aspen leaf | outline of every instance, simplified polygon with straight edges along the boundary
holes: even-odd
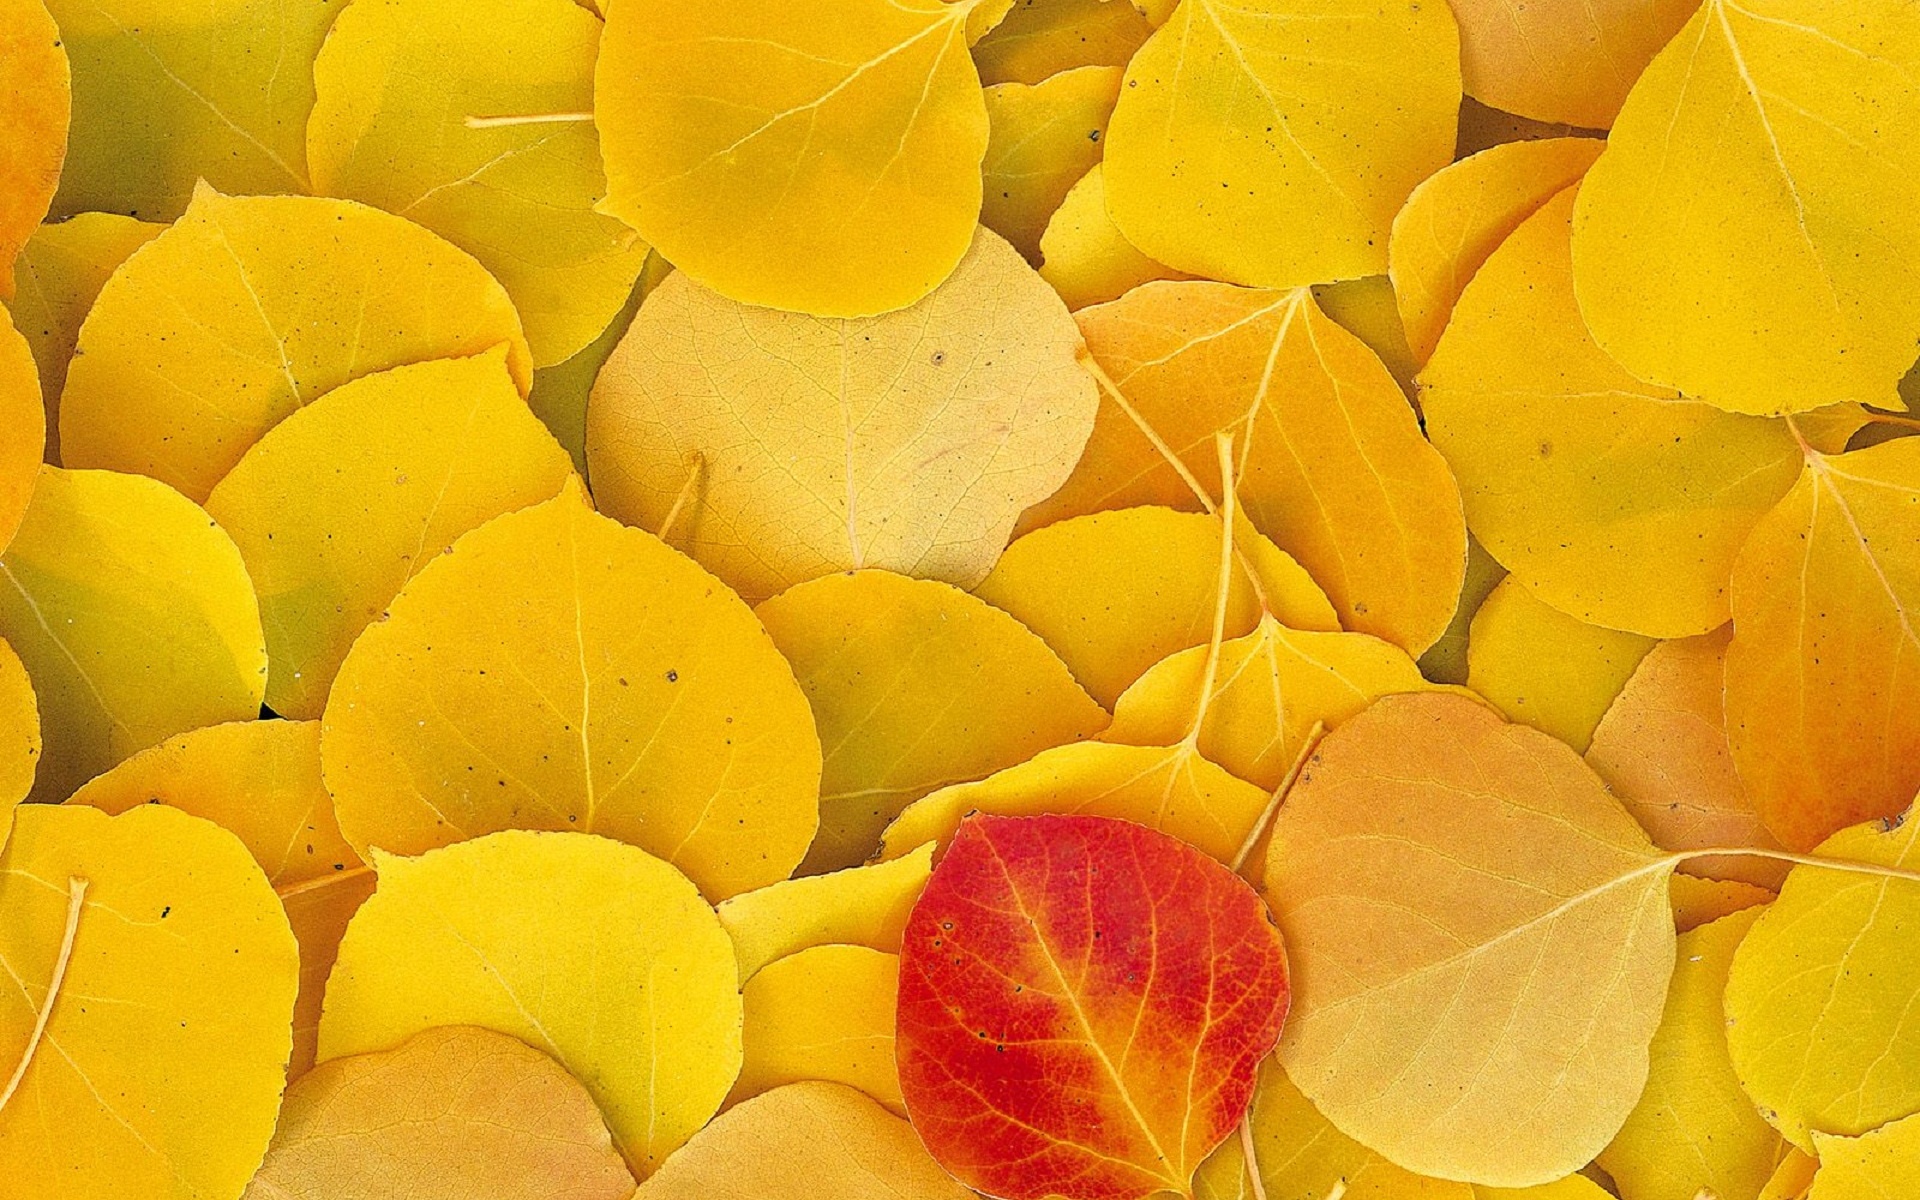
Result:
[[[1144,1197],[1166,1189],[1188,1195],[1199,1162],[1237,1126],[1253,1092],[1257,1065],[1271,1050],[1288,1008],[1287,960],[1279,935],[1255,893],[1228,869],[1166,835],[1123,821],[1084,816],[976,817],[964,822],[913,912],[903,941],[897,1052],[906,1107],[932,1154],[971,1187],[1002,1197]]]
[[[1727,581],[1743,541],[1790,485],[1801,457],[1783,424],[1730,414],[1634,380],[1592,343],[1575,303],[1567,244],[1573,195],[1565,191],[1527,218],[1473,276],[1420,380],[1429,433],[1460,481],[1469,525],[1493,556],[1542,600],[1583,621],[1658,637],[1683,637],[1712,630],[1728,618]]]
[[[1408,344],[1392,281],[1383,273],[1314,286],[1310,290],[1316,303],[1327,317],[1356,337],[1380,359],[1408,399],[1414,396],[1417,367]]]
[[[1420,182],[1393,220],[1389,245],[1389,271],[1408,343],[1415,361],[1424,365],[1436,347],[1462,291],[1491,254],[1533,213],[1580,178],[1605,146],[1601,140],[1588,138],[1554,138],[1502,144],[1462,159]]]
[[[4,847],[15,806],[26,798],[31,791],[41,747],[38,711],[32,684],[21,661],[4,640],[0,640],[0,847]]]
[[[1454,694],[1388,696],[1323,739],[1276,817],[1265,879],[1295,972],[1295,1005],[1280,1050],[1288,1075],[1335,1126],[1404,1168],[1435,1176],[1513,1188],[1549,1182],[1582,1167],[1613,1137],[1641,1093],[1673,961],[1675,935],[1665,896],[1673,867],[1572,751],[1539,731],[1506,723],[1493,710]]]
[[[267,662],[257,603],[239,551],[202,509],[163,484],[136,476],[41,467],[34,498],[17,537],[0,562],[0,636],[12,645],[34,681],[45,747],[32,794],[35,800],[59,801],[94,776],[128,757],[189,729],[257,716],[264,692]]]
[[[573,458],[577,471],[584,477],[587,469],[586,448],[587,410],[591,391],[599,373],[624,336],[647,293],[671,272],[671,267],[654,253],[623,308],[592,344],[564,362],[536,370],[528,404]]]
[[[15,292],[15,258],[49,211],[66,154],[72,94],[69,64],[57,25],[40,0],[13,0],[0,10],[0,97],[0,178],[8,182],[0,192],[0,301],[12,302]]]
[[[1777,895],[1773,891],[1742,881],[1705,878],[1679,871],[1670,880],[1670,900],[1677,934],[1681,934],[1738,912],[1770,903]]]
[[[668,859],[716,900],[787,877],[802,857],[818,825],[819,744],[804,695],[752,612],[697,565],[653,537],[595,514],[574,481],[556,499],[496,519],[468,534],[401,589],[384,620],[368,627],[347,655],[326,705],[322,766],[347,838],[355,846],[410,854],[503,828],[570,830],[621,838]]]
[[[1203,712],[1196,746],[1200,753],[1236,776],[1271,792],[1283,783],[1317,722],[1330,728],[1360,712],[1382,695],[1432,689],[1412,660],[1396,646],[1362,634],[1293,630],[1263,614],[1252,633],[1222,643],[1212,690],[1202,701],[1208,651],[1205,645],[1178,652],[1150,668],[1121,695],[1103,740],[1140,745],[1171,745],[1186,735],[1196,712]]]
[[[1920,230],[1899,215],[1920,199],[1920,141],[1906,135],[1920,111],[1920,13],[1904,1],[1708,0],[1650,65],[1629,97],[1582,191],[1574,222],[1573,263],[1581,310],[1599,346],[1635,376],[1736,413],[1790,413],[1842,401],[1890,404],[1920,337]]]
[[[1369,347],[1327,317],[1307,291],[1266,292],[1207,282],[1157,282],[1077,315],[1089,347],[1120,395],[1103,398],[1086,452],[1072,476],[1030,523],[1134,504],[1196,505],[1195,488],[1218,492],[1215,433],[1235,434],[1239,499],[1254,527],[1314,574],[1348,628],[1382,637],[1418,655],[1445,630],[1465,567],[1465,529],[1454,484],[1440,455],[1426,441],[1397,383]]]
[[[1398,0],[1382,5],[1343,0],[1184,0],[1132,59],[1107,142],[1105,175],[1112,217],[1128,240],[1156,261],[1211,278],[1262,287],[1285,288],[1381,273],[1385,268],[1390,220],[1416,184],[1450,160],[1461,93],[1455,24],[1446,6]]]
[[[8,1082],[0,1082],[0,1177],[20,1200],[121,1196],[165,1197],[237,1196],[257,1166],[272,1134],[284,1082],[297,975],[296,948],[281,909],[259,868],[236,839],[208,822],[162,806],[145,806],[116,818],[86,807],[23,806],[0,863],[0,956],[9,966],[0,988],[0,1045],[6,1046]]]
[[[1590,625],[1550,607],[1509,576],[1491,591],[1473,619],[1468,649],[1468,686],[1502,711],[1510,720],[1542,730],[1580,752],[1585,752],[1593,732],[1642,659],[1657,643],[1651,638]]]
[[[52,212],[59,218],[86,211],[105,211],[160,221],[171,220],[188,207],[198,180],[228,193],[297,194],[308,191],[304,129],[315,96],[310,66],[340,5],[331,0],[219,0],[183,5],[171,0],[49,0],[73,70],[73,119],[67,158]]]
[[[22,524],[32,497],[45,444],[45,413],[40,400],[36,367],[28,342],[17,332],[6,311],[0,308],[0,553],[4,552]]]
[[[135,755],[80,787],[66,803],[89,805],[115,815],[145,804],[163,803],[219,825],[240,838],[278,894],[300,947],[300,985],[294,1011],[294,1042],[289,1074],[297,1077],[313,1065],[324,988],[346,923],[374,887],[371,873],[341,835],[320,776],[318,722],[252,721],[215,725],[185,733]]]
[[[1085,347],[1062,303],[1002,238],[983,230],[951,279],[910,309],[854,323],[747,307],[675,273],[653,291],[596,385],[588,416],[588,452],[599,503],[621,520],[659,530],[688,492],[679,518],[688,552],[750,599],[762,599],[795,583],[839,570],[876,567],[971,587],[991,568],[1021,511],[1051,493],[1066,478],[1086,441],[1096,406],[1095,385],[1077,360]]]
[[[1006,5],[930,0],[807,0],[797,3],[637,0],[611,9],[598,63],[594,105],[609,182],[602,210],[620,218],[698,283],[738,302],[834,317],[867,316],[909,306],[924,297],[954,270],[973,240],[983,192],[979,170],[988,139],[987,115],[968,48],[976,12],[1005,12]]]
[[[1678,936],[1677,963],[1660,1026],[1651,1045],[1651,1069],[1647,1087],[1622,1129],[1598,1158],[1627,1200],[1694,1200],[1703,1187],[1720,1197],[1755,1197],[1771,1175],[1782,1150],[1779,1135],[1752,1109],[1728,1058],[1726,1022],[1722,1000],[1733,954],[1761,911],[1748,908]]]
[[[46,411],[46,461],[59,466],[58,403],[82,323],[107,280],[124,260],[167,227],[114,214],[82,213],[60,223],[42,225],[26,242],[15,263],[17,290],[10,304],[13,320],[33,352]]]
[[[807,874],[856,865],[871,856],[886,825],[909,803],[947,784],[976,779],[1027,760],[1043,749],[1097,734],[1109,720],[1044,642],[1008,614],[949,585],[874,570],[827,576],[798,585],[758,606],[757,614],[806,693],[825,749],[821,781],[820,828],[800,869]]]
[[[472,1026],[425,1029],[391,1051],[334,1059],[289,1087],[274,1142],[243,1200],[380,1200],[403,1195],[415,1200],[457,1200],[478,1195],[504,1200],[628,1200],[635,1185],[586,1089],[545,1055],[510,1037]]]
[[[1910,552],[1920,535],[1920,442],[1903,439],[1835,457],[1809,453],[1800,479],[1755,529],[1735,565],[1731,587],[1735,631],[1727,649],[1725,710],[1735,766],[1767,828],[1789,849],[1805,849],[1850,822],[1902,812],[1920,785],[1920,717],[1911,670],[1920,646],[1908,614],[1920,607],[1920,557]]]
[[[807,1200],[827,1195],[839,1200],[972,1200],[974,1194],[953,1179],[928,1154],[913,1128],[858,1091],[829,1081],[795,1083],[758,1096],[721,1114],[640,1187],[634,1200]]]
[[[1594,730],[1586,756],[1588,764],[1605,780],[1657,844],[1672,851],[1734,845],[1778,850],[1735,771],[1726,732],[1724,706],[1725,657],[1731,629],[1654,646],[1640,662]],[[1690,872],[1777,888],[1786,872],[1779,863],[1749,857],[1699,858],[1686,864]]]
[[[1107,123],[1121,89],[1123,72],[1119,66],[1086,66],[1063,71],[1035,84],[1001,83],[984,89],[991,134],[982,167],[985,192],[980,222],[1003,237],[1031,263],[1041,261],[1041,239],[1050,218],[1076,182],[1099,161]]]
[[[899,957],[863,946],[823,945],[805,949],[767,965],[747,980],[742,990],[744,1011],[742,1068],[727,1102],[732,1105],[786,1084],[807,1080],[828,1080],[857,1088],[900,1115],[905,1115],[895,1063],[894,1046]]]
[[[1145,16],[1130,3],[1107,0],[1017,0],[1002,20],[972,46],[972,55],[982,84],[1015,83],[1038,84],[1057,73],[1086,66],[1124,67],[1154,29]]]
[[[824,944],[855,944],[896,953],[909,912],[929,877],[934,846],[930,842],[894,859],[826,874],[783,881],[734,896],[718,905],[716,911],[735,946],[742,983],[772,961]]]
[[[321,1062],[397,1046],[425,1028],[457,1024],[476,1025],[519,1038],[559,1062],[591,1092],[619,1147],[638,1176],[649,1173],[716,1112],[740,1065],[741,1010],[733,948],[697,889],[670,865],[633,847],[599,836],[512,830],[409,857],[374,853],[380,886],[350,922],[329,984],[318,1044]]]
[[[476,358],[428,361],[359,377],[316,399],[267,432],[212,490],[205,507],[238,544],[259,595],[270,660],[266,702],[280,716],[318,718],[340,663],[365,626],[380,616],[406,581],[461,536],[495,516],[552,498],[572,472],[570,459],[530,411],[516,388],[502,345]]]
[[[1820,1166],[1807,1193],[1807,1200],[1865,1200],[1914,1194],[1920,1187],[1920,1118],[1910,1117],[1892,1123],[1854,1139],[1814,1133]]]
[[[60,407],[62,456],[68,466],[109,468],[152,475],[200,501],[264,432],[306,403],[360,375],[430,358],[473,355],[507,342],[511,367],[522,392],[530,382],[530,362],[517,318],[504,291],[471,257],[415,224],[353,202],[284,196],[228,197],[202,186],[185,216],[131,257],[103,288],[80,334]]]
[[[1469,532],[1466,570],[1455,611],[1445,632],[1418,660],[1422,673],[1435,682],[1459,685],[1466,685],[1469,669],[1468,655],[1472,619],[1493,589],[1507,576],[1507,572]]]
[[[572,0],[474,0],[450,5],[441,0],[357,0],[340,12],[313,67],[318,99],[307,127],[307,148],[315,192],[364,202],[418,222],[476,257],[504,286],[523,319],[535,366],[557,365],[588,345],[619,312],[643,267],[649,248],[617,220],[592,210],[606,189],[592,122],[487,123],[486,118],[590,109],[601,22]]]
[[[1108,213],[1102,166],[1096,164],[1071,187],[1049,218],[1040,240],[1040,275],[1056,290],[1071,311],[1114,300],[1140,284],[1156,280],[1175,280],[1192,278],[1147,257],[1125,240]],[[1090,0],[1105,7],[1127,7],[1107,0]]]
[[[1813,1153],[1815,1133],[1856,1136],[1920,1111],[1920,1059],[1910,1049],[1920,1035],[1920,975],[1911,952],[1916,927],[1920,927],[1920,885],[1912,881],[1799,865],[1790,872],[1777,899],[1757,921],[1735,955],[1725,994],[1728,1045],[1741,1084],[1769,1122],[1800,1149]],[[1843,830],[1819,845],[1819,856],[1909,869],[1919,862],[1920,823],[1910,815],[1902,822],[1870,822]]]
[[[1464,91],[1486,105],[1540,121],[1596,129],[1609,127],[1642,71],[1687,21],[1697,0],[1555,0],[1512,7],[1495,0],[1454,0],[1451,6],[1459,22]]]
[[[1803,1200],[1816,1176],[1819,1161],[1789,1144],[1782,1160],[1760,1195],[1759,1200]]]

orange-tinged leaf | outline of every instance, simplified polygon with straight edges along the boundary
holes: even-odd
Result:
[[[855,944],[890,953],[897,952],[908,915],[929,877],[934,846],[930,842],[896,858],[826,874],[783,881],[729,898],[715,909],[734,944],[742,982],[773,961],[813,947],[831,944]]]
[[[1473,618],[1468,649],[1468,687],[1498,707],[1510,720],[1542,730],[1582,753],[1587,749],[1593,731],[1645,655],[1658,644],[1651,638],[1587,624],[1546,604],[1509,576],[1493,588]]]
[[[1595,129],[1608,128],[1642,71],[1686,22],[1699,0],[1553,0],[1516,6],[1497,0],[1453,0],[1452,6],[1459,23],[1464,91],[1486,105],[1537,120]]]
[[[1417,363],[1424,364],[1436,347],[1462,291],[1494,250],[1533,212],[1580,178],[1605,146],[1601,140],[1588,138],[1554,138],[1501,144],[1458,161],[1420,182],[1393,220],[1389,249],[1390,274],[1410,349]]]
[[[431,358],[474,355],[506,342],[515,380],[524,393],[532,365],[517,317],[505,292],[473,258],[419,226],[354,202],[289,196],[229,197],[202,185],[184,217],[130,258],[104,286],[81,332],[60,405],[61,451],[67,466],[104,467],[153,475],[200,501],[264,432],[306,403],[361,375]]]
[[[0,553],[4,552],[19,528],[30,504],[45,444],[46,427],[35,363],[28,342],[16,331],[6,310],[0,307]]]
[[[1155,282],[1077,315],[1089,346],[1120,395],[1103,397],[1087,451],[1063,489],[1029,519],[1029,525],[1109,508],[1148,503],[1195,507],[1194,487],[1218,492],[1214,436],[1223,430],[1235,434],[1239,498],[1253,525],[1310,570],[1332,600],[1345,626],[1392,641],[1418,655],[1445,630],[1465,568],[1465,527],[1455,486],[1442,457],[1428,444],[1397,383],[1371,349],[1326,316],[1307,291],[1267,292],[1207,282]]]
[[[41,747],[40,727],[35,695],[24,665],[6,642],[0,639],[0,847],[4,846],[15,808],[31,791]]]
[[[989,85],[1008,83],[1038,84],[1059,72],[1086,66],[1124,67],[1154,29],[1143,14],[1130,3],[1105,0],[1017,0],[1004,18],[972,47],[972,55],[982,83]]]
[[[871,857],[888,822],[911,802],[945,785],[979,778],[1026,760],[1042,750],[1097,734],[1108,722],[1108,714],[1090,698],[1046,643],[1005,612],[947,584],[872,570],[831,575],[797,585],[760,605],[755,611],[807,694],[825,751],[821,781],[820,828],[800,869],[809,874],[852,866]]]
[[[1449,160],[1461,94],[1455,23],[1446,6],[1397,0],[1383,4],[1338,0],[1184,0],[1132,59],[1108,140],[1105,173],[1113,218],[1129,240],[1155,260],[1201,275],[1253,286],[1285,288],[1381,273],[1386,268],[1388,224],[1414,186]]]
[[[405,582],[467,532],[494,517],[554,497],[572,473],[571,460],[526,406],[508,368],[505,346],[473,358],[437,360],[360,376],[298,410],[256,442],[207,498],[206,509],[236,541],[258,592],[270,659],[266,704],[283,717],[318,718],[340,664],[366,624],[379,618]]]
[[[646,1175],[715,1113],[740,1066],[741,1007],[733,949],[711,910],[691,883],[668,864],[629,845],[585,834],[506,831],[409,858],[375,853],[379,887],[350,923],[328,989],[318,1045],[321,1062],[395,1047],[425,1028],[473,1024],[517,1037],[554,1058],[590,1091],[635,1174]]]
[[[635,1185],[586,1089],[551,1059],[511,1037],[470,1026],[425,1029],[391,1051],[334,1059],[289,1087],[272,1147],[242,1200],[455,1200],[482,1195],[496,1200],[627,1200]]]
[[[897,1053],[907,1108],[933,1155],[972,1187],[1011,1200],[1061,1195],[1083,1200],[1145,1196],[1165,1190],[1188,1194],[1199,1162],[1238,1125],[1253,1092],[1257,1065],[1271,1050],[1288,1008],[1287,960],[1278,934],[1255,893],[1228,869],[1174,839],[1127,821],[1081,816],[977,817],[965,821],[914,910],[903,943]]]
[[[1736,846],[1778,849],[1778,844],[1767,831],[1734,768],[1725,725],[1725,658],[1731,629],[1657,645],[1640,662],[1595,729],[1585,758],[1661,847],[1673,850]],[[1781,864],[1751,857],[1699,858],[1686,864],[1689,872],[1777,888],[1786,871]]]
[[[794,584],[839,570],[876,567],[971,587],[987,573],[1023,510],[1054,491],[1073,469],[1095,417],[1095,384],[1077,360],[1085,347],[1060,299],[1001,237],[982,229],[953,277],[909,309],[853,323],[748,307],[675,273],[654,290],[597,382],[588,416],[588,450],[597,498],[611,516],[658,530],[677,512],[675,541],[751,600],[762,599]]]
[[[1920,536],[1920,442],[1904,439],[1831,457],[1810,452],[1799,481],[1755,529],[1735,565],[1732,581],[1734,631],[1726,657],[1726,719],[1736,768],[1766,826],[1787,848],[1804,850],[1853,821],[1902,812],[1920,785],[1920,685],[1914,678],[1920,643],[1909,614],[1920,610],[1920,557],[1909,552]]]
[[[1785,1155],[1757,1200],[1803,1200],[1816,1176],[1818,1160],[1795,1147],[1789,1146]]]
[[[1633,379],[1593,343],[1575,300],[1568,238],[1574,195],[1564,191],[1519,225],[1466,286],[1439,346],[1421,374],[1421,397],[1430,435],[1460,481],[1469,525],[1488,551],[1542,600],[1583,621],[1657,637],[1689,637],[1726,623],[1732,562],[1761,516],[1789,489],[1800,460],[1793,438],[1781,423],[1727,413]]]
[[[283,1089],[297,976],[296,945],[271,887],[239,841],[210,823],[164,806],[144,806],[116,818],[86,807],[28,805],[18,812],[0,866],[0,1024],[0,1179],[18,1200],[135,1196],[169,1200],[238,1195],[266,1151]]]
[[[1038,83],[1002,83],[984,89],[991,134],[982,167],[985,192],[980,222],[1002,236],[1033,264],[1041,261],[1041,235],[1071,188],[1099,161],[1107,123],[1122,86],[1123,70],[1117,66],[1086,66],[1060,72]]]
[[[0,178],[8,182],[0,192],[0,302],[15,298],[15,258],[46,215],[55,193],[66,154],[72,94],[69,64],[57,25],[40,0],[13,0],[0,10]]]
[[[1147,257],[1123,237],[1107,211],[1103,171],[1098,163],[1072,186],[1049,218],[1040,240],[1040,276],[1053,286],[1071,311],[1115,300],[1138,285],[1155,280],[1175,280],[1192,278]],[[1090,0],[1103,6],[1120,7],[1107,0]]]
[[[1670,880],[1670,900],[1674,915],[1676,933],[1681,934],[1738,912],[1770,903],[1777,895],[1772,891],[1743,881],[1705,878],[1679,871]]]
[[[625,840],[670,860],[716,900],[787,877],[802,858],[818,824],[819,743],[805,697],[752,611],[697,565],[651,536],[593,513],[576,481],[567,483],[560,497],[483,524],[413,578],[349,652],[327,702],[322,747],[323,771],[349,842],[409,854],[497,830],[527,828],[598,833]]]
[[[289,1074],[296,1077],[312,1066],[325,984],[347,921],[373,888],[371,872],[342,837],[320,775],[318,722],[255,721],[219,724],[182,734],[129,758],[77,790],[66,802],[90,805],[115,815],[144,804],[164,803],[217,824],[238,836],[266,873],[283,904],[300,949],[300,987],[294,1011],[294,1045]]]
[[[1665,894],[1673,867],[1573,752],[1541,732],[1505,722],[1490,708],[1455,694],[1389,696],[1323,739],[1275,820],[1266,880],[1295,971],[1295,1005],[1280,1051],[1289,1076],[1334,1125],[1405,1168],[1436,1176],[1512,1188],[1550,1182],[1584,1166],[1612,1137],[1640,1095],[1672,968],[1675,936]]]
[[[857,1090],[828,1081],[796,1083],[759,1096],[722,1113],[640,1187],[634,1200],[812,1200],[829,1195],[836,1200],[973,1200],[974,1194],[948,1175],[928,1154],[912,1127]]]
[[[828,1080],[857,1088],[900,1115],[905,1116],[894,1053],[899,956],[862,946],[824,945],[812,947],[770,963],[747,980],[742,990],[744,1011],[742,1067],[726,1103],[733,1105],[784,1085],[805,1080]]]
[[[266,651],[255,596],[238,549],[201,508],[156,480],[117,473],[41,467],[32,505],[17,537],[0,561],[0,634],[17,652],[34,680],[45,746],[32,797],[57,803],[94,776],[136,753],[184,731],[258,716],[266,679]]]
[[[611,8],[598,62],[594,108],[609,180],[603,209],[631,225],[670,261],[713,291],[744,303],[835,317],[867,316],[912,305],[939,285],[966,253],[981,207],[980,163],[988,140],[987,115],[968,48],[974,14],[1007,6],[936,0],[743,0],[718,6],[703,0],[639,0]]]

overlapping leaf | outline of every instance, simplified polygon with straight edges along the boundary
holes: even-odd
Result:
[[[895,858],[824,875],[786,880],[732,897],[717,906],[716,913],[734,943],[743,982],[768,963],[812,947],[833,944],[856,944],[891,953],[897,952],[908,915],[930,875],[933,846],[928,844]]]
[[[1644,68],[1686,22],[1696,0],[1550,0],[1518,6],[1491,0],[1455,0],[1452,6],[1460,25],[1462,70],[1465,92],[1487,105],[1540,121],[1597,129],[1608,128]]]
[[[1187,279],[1191,277],[1148,258],[1123,237],[1108,212],[1103,171],[1098,163],[1070,188],[1049,219],[1040,241],[1042,262],[1038,271],[1072,310],[1116,300],[1134,287],[1155,280]],[[1105,7],[1109,0],[1092,0]]]
[[[58,185],[66,152],[72,95],[70,69],[58,27],[40,0],[17,0],[0,10],[0,178],[7,182],[0,190],[0,301],[13,302],[15,287],[15,258],[48,211]]]
[[[45,413],[39,398],[39,383],[35,364],[28,342],[16,330],[5,310],[0,309],[0,552],[4,552],[15,535],[29,507],[46,439]]]
[[[1468,686],[1498,707],[1510,720],[1542,730],[1579,752],[1584,752],[1595,729],[1641,661],[1658,643],[1644,636],[1587,624],[1546,604],[1509,576],[1494,587],[1473,617],[1468,648]]]
[[[742,989],[744,1059],[727,1102],[732,1105],[790,1083],[822,1079],[855,1087],[904,1117],[894,1051],[899,957],[864,946],[824,945],[806,949],[769,964],[746,981]]]
[[[1036,83],[1002,83],[984,89],[991,134],[982,167],[984,192],[981,223],[1005,238],[1032,263],[1041,260],[1041,239],[1050,218],[1074,185],[1099,162],[1108,120],[1122,87],[1123,73],[1118,66],[1085,66],[1063,71]]]
[[[1131,3],[1113,3],[1108,0],[1016,0],[1003,19],[973,46],[972,53],[982,83],[990,85],[1005,83],[1037,84],[1062,71],[1089,66],[1124,67],[1154,29],[1143,14]]]

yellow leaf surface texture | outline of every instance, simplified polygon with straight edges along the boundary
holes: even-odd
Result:
[[[46,215],[59,182],[66,153],[72,90],[70,68],[57,25],[39,0],[17,0],[0,10],[0,65],[6,76],[0,87],[0,176],[10,183],[0,195],[0,302],[12,302],[16,286],[14,259]]]
[[[46,414],[38,398],[39,382],[30,344],[15,328],[4,312],[0,312],[0,553],[11,542],[27,512],[45,444]]]

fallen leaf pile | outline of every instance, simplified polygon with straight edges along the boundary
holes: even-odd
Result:
[[[1920,1196],[1920,58],[1916,0],[0,0],[0,1198],[22,1200],[1911,1200]]]

